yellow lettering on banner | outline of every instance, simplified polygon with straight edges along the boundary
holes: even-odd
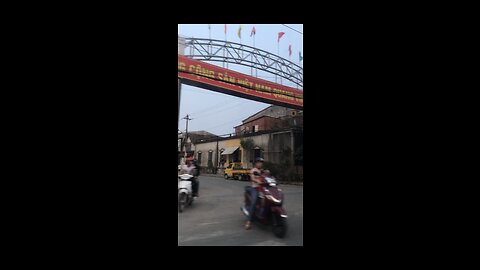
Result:
[[[239,84],[245,87],[245,91],[248,92],[252,90],[248,88],[251,86],[249,85],[253,85],[253,83],[249,82],[248,79],[243,80],[239,79],[238,80],[238,84]]]
[[[202,69],[200,65],[199,64],[196,66],[195,73],[195,74],[200,75],[201,75]],[[201,76],[197,76],[197,78],[199,77]]]
[[[209,77],[213,79],[215,79],[215,72],[213,71],[209,71],[208,77]]]
[[[223,75],[223,78],[224,82],[229,82],[228,74],[226,71]]]
[[[180,62],[178,65],[178,69],[182,71],[185,71],[186,70],[186,66],[184,62]]]
[[[195,71],[195,66],[194,65],[190,65],[189,68],[189,72],[194,73]]]

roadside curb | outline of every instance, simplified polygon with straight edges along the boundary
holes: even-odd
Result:
[[[218,174],[202,174],[199,176],[203,176],[214,177],[223,178],[223,176]]]
[[[285,182],[279,181],[279,184],[286,185],[303,186],[303,182]],[[222,175],[214,174],[201,174],[200,176],[215,177],[224,179]],[[233,181],[235,181],[234,179]]]

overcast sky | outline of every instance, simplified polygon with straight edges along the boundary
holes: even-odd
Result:
[[[219,135],[230,133],[234,133],[234,126],[241,124],[241,121],[253,114],[271,105],[215,92],[204,89],[186,85],[182,85],[182,91],[180,109],[180,118],[184,118],[188,114],[195,120],[189,121],[189,131],[195,131],[204,130]],[[303,54],[303,35],[290,29],[284,25],[278,24],[265,25],[259,24],[242,24],[241,39],[242,44],[253,46],[253,39],[250,35],[253,26],[256,30],[255,41],[255,47],[277,54],[277,42],[278,32],[286,32],[280,42],[280,56],[289,59],[288,45],[292,45],[292,54],[290,60],[303,66],[303,62],[299,62],[299,50]],[[178,24],[178,31],[179,35],[188,37],[209,38],[209,33],[208,24]],[[224,24],[211,24],[211,39],[225,40],[224,28]],[[237,35],[239,24],[227,24],[227,41],[240,43],[240,40]],[[251,70],[247,67],[229,64],[229,69],[245,73],[250,75]],[[273,75],[262,72],[258,72],[259,77],[266,80],[275,81]],[[303,33],[303,25],[299,24],[286,24],[286,25]],[[185,120],[180,119],[179,123],[179,130],[185,131]],[[221,66],[221,63],[210,62],[213,64]],[[284,84],[288,85],[285,81]]]

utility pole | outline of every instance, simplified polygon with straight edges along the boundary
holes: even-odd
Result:
[[[186,117],[182,118],[186,120],[186,129],[184,143],[184,160],[185,158],[184,162],[186,162],[187,153],[186,144],[187,146],[188,132],[188,121],[190,120],[194,120],[190,118],[188,114],[187,113]]]
[[[218,167],[220,163],[219,160],[219,138],[220,137],[216,136],[216,161],[215,172],[217,175],[218,171]]]

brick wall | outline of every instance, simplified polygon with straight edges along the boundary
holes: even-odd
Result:
[[[280,119],[269,117],[262,117],[257,119],[236,127],[235,130],[236,135],[240,135],[244,129],[246,133],[251,133],[254,125],[259,127],[256,127],[255,131],[259,131],[270,130],[281,128],[283,127],[282,123],[284,122]]]

